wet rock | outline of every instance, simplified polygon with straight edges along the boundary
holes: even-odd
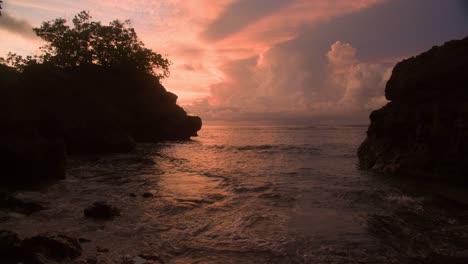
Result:
[[[440,47],[434,47],[430,50],[416,57],[412,57],[397,64],[387,84],[385,92],[387,99],[392,101],[381,109],[373,112],[370,116],[371,123],[367,132],[367,138],[359,148],[358,153],[361,168],[391,174],[407,175],[448,180],[460,180],[467,181],[468,169],[468,115],[468,46],[468,37],[462,40],[450,41]]]
[[[104,202],[94,202],[91,206],[85,209],[84,212],[85,217],[89,218],[105,220],[111,219],[117,216],[120,216],[121,214],[119,209],[108,204]]]
[[[20,242],[19,238],[17,234],[10,231],[0,230],[0,255],[2,262],[7,264],[12,263],[18,263],[21,259],[21,255]]]
[[[83,262],[86,264],[96,264],[98,263],[98,259],[95,257],[89,257]]]
[[[153,254],[140,254],[139,257],[146,261],[150,261],[160,263],[164,263],[159,255]]]
[[[131,256],[127,255],[123,256],[120,259],[120,264],[135,264],[135,262]]]
[[[79,238],[79,240],[78,238],[79,242],[83,244],[83,243],[87,243],[91,242],[91,240],[84,238]]]
[[[109,249],[98,246],[97,245],[96,250],[97,252],[102,253],[108,253],[109,251]]]
[[[81,255],[82,249],[78,240],[78,239],[70,237],[66,235],[57,233],[47,233],[28,238],[21,242],[21,247],[24,253],[24,257],[25,263],[52,263],[49,261],[56,261],[63,262],[73,260]]]
[[[4,209],[8,210],[27,215],[46,209],[43,206],[35,202],[29,202],[23,201],[7,193],[0,193],[0,209]]]

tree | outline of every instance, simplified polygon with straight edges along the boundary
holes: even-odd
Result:
[[[115,20],[106,25],[102,25],[101,22],[91,21],[92,18],[88,12],[82,11],[75,16],[72,21],[73,27],[70,27],[65,19],[59,18],[51,21],[43,22],[41,26],[33,29],[35,33],[48,43],[41,48],[42,54],[34,57],[29,57],[25,59],[20,58],[16,65],[28,65],[34,63],[49,63],[61,67],[71,67],[89,64],[95,64],[107,67],[120,66],[131,67],[138,71],[147,73],[155,76],[160,79],[169,76],[169,71],[170,61],[161,55],[145,47],[144,43],[139,40],[135,31],[131,26],[128,20],[123,22]]]

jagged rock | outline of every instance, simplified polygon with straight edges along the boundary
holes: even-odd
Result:
[[[50,261],[59,261],[59,262],[72,260],[80,256],[82,251],[79,241],[75,238],[70,237],[62,234],[54,233],[47,233],[24,239],[21,243],[21,247],[24,253],[24,257],[25,263],[50,263]]]
[[[391,101],[381,109],[373,112],[370,116],[371,123],[367,133],[367,139],[363,142],[358,151],[361,168],[395,174],[459,180],[465,180],[468,173],[468,120],[468,38],[461,40],[451,41],[440,47],[434,47],[430,50],[418,56],[403,61],[397,64],[386,87],[386,98]]]
[[[92,206],[89,207],[84,210],[84,215],[89,218],[99,219],[104,220],[112,219],[113,217],[120,216],[120,210],[117,208],[107,204],[108,203],[102,202],[94,202]]]
[[[107,152],[125,152],[132,149],[132,139],[138,142],[143,141],[180,140],[187,139],[195,135],[201,127],[201,118],[188,116],[183,109],[176,104],[178,96],[167,91],[156,77],[124,67],[106,67],[95,65],[83,65],[79,67],[62,68],[49,65],[38,64],[29,66],[21,73],[17,73],[6,68],[0,68],[0,73],[5,72],[6,77],[0,78],[0,85],[4,83],[9,86],[5,96],[10,101],[18,101],[22,103],[3,107],[10,115],[4,114],[5,120],[10,120],[17,123],[26,123],[38,130],[41,135],[65,138],[69,151],[82,153]],[[19,89],[24,93],[14,93]],[[44,122],[49,125],[43,127]]]
[[[202,123],[199,117],[189,116],[177,103],[177,96],[167,91],[156,76],[123,66],[107,67],[91,64],[86,64],[75,67],[58,67],[51,64],[32,64],[19,71],[0,63],[0,119],[2,123],[0,134],[0,166],[2,170],[0,184],[21,188],[29,182],[43,183],[53,179],[65,178],[65,154],[99,154],[128,152],[135,149],[135,142],[157,142],[165,140],[188,140],[201,129]]]

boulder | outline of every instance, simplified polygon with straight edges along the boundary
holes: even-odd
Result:
[[[4,209],[8,210],[27,215],[40,211],[44,209],[44,207],[38,203],[34,202],[30,202],[21,200],[7,193],[0,193],[0,209]]]
[[[21,247],[23,251],[25,263],[50,263],[49,260],[60,262],[67,262],[81,256],[82,249],[78,240],[78,239],[70,237],[66,235],[57,233],[47,233],[24,239],[21,243]]]
[[[85,209],[84,208],[84,213],[85,217],[90,218],[101,220],[108,220],[120,215],[121,214],[119,209],[110,205],[109,205],[105,202],[94,202],[91,206]]]
[[[451,41],[440,47],[434,47],[430,50],[418,56],[407,59],[397,64],[394,69],[385,91],[386,97],[390,102],[381,109],[371,113],[370,117],[371,123],[367,132],[367,137],[358,150],[358,154],[361,168],[367,170],[372,170],[392,174],[419,176],[427,178],[458,180],[466,181],[468,173],[468,119],[468,38],[461,40]]]

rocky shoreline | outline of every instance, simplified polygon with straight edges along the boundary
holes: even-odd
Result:
[[[407,59],[397,64],[387,85],[385,91],[386,99],[390,101],[387,105],[380,109],[371,113],[370,117],[371,123],[367,132],[367,138],[359,148],[358,153],[361,168],[365,170],[372,170],[388,174],[429,178],[447,181],[466,181],[468,156],[468,38],[461,40],[450,41],[439,47],[434,47],[421,55]]]
[[[92,240],[60,232],[53,232],[39,233],[33,236],[22,238],[16,232],[8,230],[0,230],[0,258],[3,264],[15,264],[19,263],[32,264],[73,263],[94,264],[98,263],[98,257],[87,257],[83,258],[82,253],[83,249],[82,246],[92,242]],[[48,208],[35,201],[24,201],[9,193],[0,193],[0,211],[29,216]],[[115,206],[111,205],[104,201],[97,201],[83,209],[83,215],[87,221],[103,222],[111,221],[116,217],[121,216],[121,210]],[[144,263],[164,263],[160,256],[153,254],[141,254],[133,257],[126,255],[120,256],[121,264],[129,264],[144,261]],[[97,245],[95,250],[97,255],[109,253],[110,249]],[[144,198],[149,198],[146,192],[141,195]]]
[[[188,115],[177,103],[177,96],[167,91],[155,76],[124,67],[105,67],[92,64],[63,68],[46,64],[32,64],[20,71],[0,64],[0,97],[6,102],[0,106],[0,117],[3,123],[0,133],[0,164],[5,172],[0,178],[2,185],[16,189],[64,178],[66,174],[65,165],[68,155],[76,155],[123,153],[133,151],[137,142],[158,142],[166,140],[188,140],[201,129],[202,122],[199,117]]]

